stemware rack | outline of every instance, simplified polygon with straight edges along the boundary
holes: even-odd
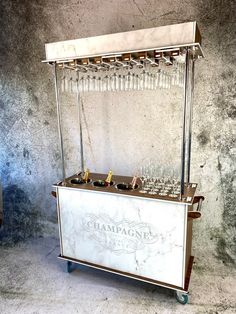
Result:
[[[60,258],[67,261],[68,272],[72,271],[72,263],[77,263],[176,290],[177,300],[184,305],[188,300],[188,290],[193,261],[191,254],[192,230],[192,219],[200,217],[201,202],[205,198],[194,196],[198,184],[190,182],[190,175],[193,91],[194,83],[194,66],[197,59],[203,57],[201,46],[201,37],[196,22],[185,23],[154,28],[46,44],[46,63],[53,66],[55,83],[59,137],[62,166],[62,180],[55,184],[53,195],[57,197],[57,203],[60,243]],[[100,186],[98,182],[106,180],[104,174],[92,173],[88,182],[81,181],[81,173],[84,173],[84,154],[80,97],[83,93],[94,92],[117,92],[167,89],[171,90],[177,87],[184,90],[181,152],[179,185],[175,189],[177,197],[166,188],[167,193],[159,193],[164,184],[158,177],[152,180],[150,189],[144,190],[143,181],[139,179],[133,188],[128,188],[132,178],[125,176],[114,176],[111,186]],[[79,116],[80,148],[80,172],[67,178],[64,159],[64,147],[62,129],[61,96],[64,93],[76,93]],[[193,209],[196,203],[197,210]]]

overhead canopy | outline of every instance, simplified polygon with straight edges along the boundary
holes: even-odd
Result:
[[[142,51],[149,51],[157,49],[161,49],[181,47],[187,47],[191,46],[196,48],[196,54],[202,56],[201,43],[201,36],[196,22],[187,22],[189,23],[184,23],[158,27],[125,32],[71,40],[63,41],[45,44],[46,58],[45,62],[62,61],[73,59],[112,55]]]

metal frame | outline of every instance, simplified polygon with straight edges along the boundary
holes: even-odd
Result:
[[[185,47],[185,64],[184,87],[184,100],[183,107],[182,130],[181,155],[181,176],[180,180],[181,184],[181,188],[180,199],[184,195],[185,183],[185,179],[188,185],[190,182],[191,151],[192,125],[192,108],[193,96],[194,74],[194,65],[195,63],[191,47]],[[54,62],[54,74],[56,97],[57,110],[58,124],[58,130],[60,146],[61,157],[62,165],[62,173],[63,181],[65,181],[66,176],[64,156],[63,139],[61,119],[60,97],[59,93],[57,73],[57,64],[58,63]],[[79,71],[77,71],[77,101],[78,115],[80,135],[80,153],[81,171],[84,172],[84,158],[83,139],[81,109],[79,88],[78,83],[79,85]]]
[[[47,43],[45,46],[47,60],[43,61],[54,65],[54,75],[57,107],[58,127],[62,167],[62,176],[64,181],[66,176],[65,169],[62,129],[61,124],[61,114],[58,83],[57,80],[57,63],[69,62],[72,58],[77,60],[82,58],[115,56],[118,54],[129,54],[144,51],[153,51],[157,50],[164,51],[177,48],[186,49],[185,69],[184,90],[183,119],[182,141],[181,148],[181,195],[184,195],[184,185],[185,177],[188,184],[190,180],[191,148],[192,124],[192,108],[193,94],[194,72],[194,58],[203,57],[203,53],[201,47],[201,36],[196,22],[185,23],[165,26],[122,33],[112,34],[53,43]],[[78,87],[77,81],[77,97],[80,133],[80,144],[81,170],[84,171],[83,136],[82,131],[81,110]],[[192,58],[192,66],[190,70],[190,61]],[[83,66],[79,64],[77,70]],[[143,39],[140,47],[140,38]],[[187,156],[187,166],[186,163],[186,154]]]
[[[82,114],[80,98],[79,87],[79,73],[77,70],[77,79],[76,83],[77,93],[77,98],[78,116],[79,123],[80,137],[80,157],[81,167],[81,171],[84,172],[84,164],[83,141],[82,123]]]
[[[183,116],[183,122],[181,152],[181,195],[185,194],[184,193],[185,185],[185,180],[187,185],[186,187],[187,189],[190,182],[191,155],[192,131],[192,126],[193,104],[194,80],[194,72],[195,60],[192,52],[190,48],[186,46],[185,66],[184,89],[184,93]]]
[[[55,92],[56,97],[57,113],[58,131],[59,140],[60,146],[61,162],[62,170],[62,179],[64,182],[66,177],[65,168],[64,154],[63,139],[62,133],[61,116],[61,110],[59,92],[58,82],[57,71],[57,67],[55,62],[54,64],[54,74]]]
[[[140,52],[144,51],[148,52],[147,58],[150,62],[149,56],[153,56],[153,51],[158,50],[162,53],[167,50],[176,49],[184,50],[185,56],[184,95],[182,125],[181,160],[180,166],[181,170],[181,185],[180,202],[185,202],[182,197],[190,182],[191,153],[192,131],[192,109],[194,85],[194,71],[195,59],[203,56],[201,45],[201,37],[196,22],[192,22],[184,24],[174,25],[161,28],[157,28],[102,36],[65,42],[46,44],[47,60],[43,61],[53,65],[56,98],[58,130],[62,170],[62,186],[59,188],[66,188],[65,182],[66,176],[61,118],[61,110],[60,97],[57,72],[58,64],[69,62],[72,58],[75,60],[77,75],[77,104],[79,124],[80,142],[81,171],[84,171],[84,153],[83,149],[82,114],[79,89],[79,70],[84,70],[84,66],[76,62],[82,58],[87,58],[98,57],[107,58],[110,56],[116,57],[118,53],[121,54],[129,53],[134,55]],[[61,249],[60,258],[68,261],[68,267],[73,262],[114,273],[124,276],[176,290],[177,292],[177,300],[183,304],[187,303],[187,296],[193,260],[193,256],[190,257],[187,273],[185,273],[186,265],[186,249],[184,253],[183,276],[184,288],[174,286],[160,282],[156,282],[150,279],[137,276],[90,263],[69,258],[62,255],[63,251],[61,231],[60,206],[58,196],[57,203]],[[140,40],[134,41],[128,44],[126,39],[115,45],[114,50],[109,40],[114,39],[124,39],[124,36],[134,39],[140,34],[147,35],[147,37],[143,36],[144,40],[144,47],[140,47]],[[186,205],[185,226],[184,234],[186,247],[187,237],[188,205]],[[159,29],[161,34],[165,33],[170,36],[166,38],[159,35]],[[149,31],[154,33],[155,39],[153,43]],[[61,47],[64,50],[60,56]],[[179,28],[176,34],[175,27]],[[184,30],[184,34],[181,34],[181,30]],[[97,66],[92,64],[93,69]],[[185,187],[185,180],[188,185]],[[103,46],[99,41],[103,41]],[[108,46],[108,50],[103,50]],[[73,55],[73,51],[78,52]],[[83,49],[80,51],[81,45]],[[186,24],[186,29],[183,28]]]
[[[189,118],[188,134],[189,136],[188,140],[188,144],[187,169],[187,182],[189,185],[190,181],[190,175],[191,157],[191,152],[192,134],[192,125],[193,107],[194,88],[194,77],[195,61],[193,57],[191,61],[192,62],[191,67],[191,74],[190,72],[191,78],[191,85],[189,89],[190,92],[189,97],[189,112],[188,110]]]

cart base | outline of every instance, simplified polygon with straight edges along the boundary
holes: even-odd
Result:
[[[186,304],[188,301],[188,291],[191,274],[193,263],[194,257],[192,256],[190,257],[187,271],[185,279],[185,283],[184,288],[172,285],[162,282],[157,281],[152,279],[143,277],[113,269],[103,266],[83,261],[78,260],[60,255],[57,258],[67,261],[67,272],[70,273],[74,270],[74,264],[78,264],[88,266],[97,269],[120,275],[126,277],[133,279],[134,279],[145,282],[159,286],[174,290],[176,291],[176,298],[178,302],[182,304]]]

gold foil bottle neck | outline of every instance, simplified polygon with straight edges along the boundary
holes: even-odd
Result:
[[[112,171],[110,171],[109,170],[108,175],[105,181],[106,183],[110,184],[112,180]]]
[[[86,182],[88,182],[89,178],[90,171],[88,170],[90,169],[86,169],[86,170],[83,176],[83,180]]]

